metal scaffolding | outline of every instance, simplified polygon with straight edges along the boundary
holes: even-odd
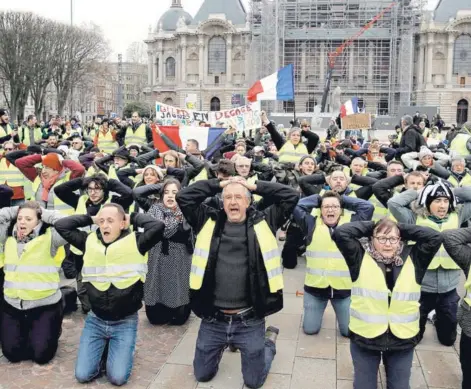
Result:
[[[252,68],[251,81],[259,79],[272,73],[283,66],[293,63],[295,70],[296,111],[301,112],[314,112],[316,106],[321,103],[327,69],[328,55],[391,4],[393,0],[252,0],[250,14],[252,33],[252,43],[251,52]],[[359,98],[360,108],[368,112],[380,115],[391,115],[396,114],[400,106],[409,105],[413,86],[414,36],[418,29],[424,0],[401,0],[337,58],[332,79],[332,90],[339,86],[342,91],[342,102],[354,96]],[[292,112],[294,108],[293,102],[277,103],[277,111]]]

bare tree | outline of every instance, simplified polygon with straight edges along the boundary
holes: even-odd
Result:
[[[4,91],[8,90],[7,104],[12,118],[23,118],[25,108],[29,94],[31,85],[30,75],[32,63],[35,61],[32,55],[34,46],[36,43],[36,30],[38,26],[38,19],[32,13],[6,12],[0,12],[0,72],[5,78],[6,85]]]
[[[147,64],[148,59],[147,56],[147,50],[146,45],[142,42],[132,42],[128,47],[126,51],[126,60],[127,62],[143,64]]]
[[[55,68],[53,76],[53,81],[57,91],[58,105],[58,111],[60,115],[64,115],[64,109],[67,101],[73,88],[87,73],[96,61],[106,58],[108,53],[108,47],[104,39],[101,31],[95,25],[90,28],[79,28],[62,25],[57,34],[57,41],[56,50],[54,54]]]

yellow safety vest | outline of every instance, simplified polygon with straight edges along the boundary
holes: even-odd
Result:
[[[467,142],[470,138],[470,135],[466,134],[457,134],[456,136],[451,143],[450,147],[450,151],[454,152],[449,154],[454,154],[454,156],[458,156],[465,157],[469,155],[470,154],[466,146]]]
[[[125,139],[125,145],[127,146],[131,144],[136,144],[140,146],[146,145],[147,143],[146,130],[146,126],[143,122],[134,133],[133,130],[131,126],[128,127],[126,132]]]
[[[23,135],[23,139],[22,143],[27,146],[31,146],[31,142],[29,129],[26,125],[26,127],[22,127]],[[40,128],[35,127],[33,131],[34,133],[34,141],[36,142],[42,140],[42,132]]]
[[[10,124],[7,124],[6,127],[6,131],[0,124],[0,137],[4,137],[8,135],[12,132],[12,128],[11,128]]]
[[[427,218],[421,217],[417,217],[417,225],[431,228],[439,232],[459,228],[459,215],[455,212],[449,213],[448,219],[445,223],[439,224],[435,223]],[[449,270],[459,270],[460,268],[450,256],[445,249],[442,244],[438,252],[429,266],[427,270],[434,270],[440,267]]]
[[[4,245],[2,244],[0,244],[0,269],[2,269],[4,265],[4,257],[5,259],[4,250]]]
[[[343,170],[345,174],[347,177],[351,177],[352,175],[352,173],[351,168],[350,168],[346,166]],[[361,185],[354,184],[350,183],[349,186],[352,190],[356,190],[362,187]],[[362,171],[361,176],[365,176],[368,172],[368,169],[366,168],[365,167]]]
[[[401,339],[409,339],[419,334],[419,301],[421,293],[421,286],[416,282],[414,265],[410,257],[406,259],[392,292],[388,289],[383,271],[370,255],[366,253],[362,262],[358,279],[353,284],[351,294],[350,319],[349,327],[351,331],[365,338],[372,339],[384,334],[389,328],[394,335]]]
[[[469,306],[471,307],[471,271],[469,271],[466,283],[465,284],[466,295],[464,299],[468,305]]]
[[[204,169],[194,178],[190,181],[189,185],[193,184],[193,183],[204,180],[208,180],[208,174],[206,168],[202,168]]]
[[[352,288],[352,283],[349,269],[344,258],[338,249],[330,234],[329,227],[325,225],[320,216],[316,220],[316,225],[310,245],[306,248],[306,257],[307,263],[305,281],[305,285],[318,288],[324,288],[331,287],[338,290],[348,290]],[[349,222],[349,216],[342,216],[339,221],[338,226]],[[318,216],[317,209],[312,211],[311,215]]]
[[[376,222],[384,218],[389,218],[393,220],[394,219],[390,213],[389,209],[385,207],[384,206],[377,198],[374,194],[373,196],[370,197],[369,202],[373,204],[374,206],[374,212],[372,220]]]
[[[108,175],[108,179],[113,179],[118,180],[117,171],[114,165],[111,165],[109,168]]]
[[[466,173],[466,174],[460,182],[459,183],[455,177],[451,175],[447,180],[449,182],[456,188],[457,187],[471,186],[471,175],[468,173]]]
[[[114,140],[111,131],[109,131],[105,134],[103,134],[101,130],[98,133],[97,147],[103,152],[110,155],[115,150],[119,147],[118,143]]]
[[[39,300],[53,295],[59,288],[60,279],[59,274],[61,262],[51,256],[51,230],[49,227],[44,234],[35,238],[26,244],[20,257],[18,257],[18,245],[16,239],[12,237],[8,238],[5,244],[5,259],[4,270],[5,274],[4,291],[6,296],[23,300]]]
[[[274,293],[284,288],[282,272],[281,259],[277,241],[265,220],[262,220],[254,225],[255,234],[262,254],[269,284],[270,292]],[[199,290],[202,286],[204,275],[208,261],[213,234],[216,222],[209,218],[197,236],[192,262],[190,277],[190,288],[194,290]]]
[[[6,157],[0,158],[0,182],[4,183],[10,187],[20,187],[24,186],[26,178],[20,170],[15,166],[11,163],[7,163]]]
[[[58,211],[67,216],[73,215],[75,210],[61,200],[53,193],[53,210]],[[50,191],[53,191],[55,187],[70,180],[71,171],[68,171],[65,175],[54,184]],[[35,199],[41,183],[41,180],[39,174],[34,181],[32,185],[32,188]]]
[[[251,184],[255,184],[258,180],[258,176],[256,173],[255,175],[247,179],[247,183]],[[261,196],[254,194],[253,193],[253,198],[255,202],[257,202],[261,200],[262,198]]]
[[[106,173],[100,170],[95,168],[94,166],[90,166],[88,169],[86,174],[85,177],[87,177],[87,178],[97,174],[101,174],[105,176],[107,176]]]
[[[303,156],[308,155],[308,151],[306,147],[303,143],[299,143],[296,148],[290,141],[287,141],[279,151],[279,162],[284,163],[297,163]]]
[[[75,213],[77,215],[87,215],[86,201],[87,202],[89,198],[89,196],[87,195],[82,195],[79,199]],[[78,249],[72,245],[70,245],[70,249],[74,254],[79,255],[83,255],[83,252]],[[92,232],[91,226],[86,226],[88,227],[84,227],[80,228],[80,230],[90,232],[88,233]],[[107,202],[106,200],[105,204],[109,204],[111,201],[109,196]],[[100,206],[100,210],[102,208],[103,204]]]
[[[123,238],[118,240],[106,247],[99,239],[96,230],[87,237],[85,252],[83,259],[84,263],[82,271],[83,282],[89,282],[100,291],[105,291],[109,289],[112,283],[117,289],[125,289],[133,285],[139,281],[145,282],[147,271],[147,254],[143,255],[139,252],[136,240],[136,234],[133,232]]]

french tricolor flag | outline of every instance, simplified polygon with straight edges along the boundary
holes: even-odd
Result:
[[[285,101],[294,100],[294,90],[293,69],[293,65],[290,64],[277,72],[256,82],[249,90],[247,97],[248,101],[253,102],[265,100],[275,101],[276,100]]]
[[[340,113],[341,118],[342,118],[349,115],[355,114],[359,112],[358,105],[358,99],[357,97],[353,97],[352,99],[346,102],[341,106]]]
[[[185,149],[187,140],[194,139],[198,141],[200,150],[204,150],[226,130],[225,128],[194,127],[192,126],[159,126],[159,129],[175,143],[178,147]],[[168,147],[155,130],[151,131],[153,135],[154,147],[161,152],[168,151]]]

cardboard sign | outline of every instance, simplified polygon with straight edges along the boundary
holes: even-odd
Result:
[[[341,119],[342,130],[350,130],[371,129],[371,115],[366,113],[362,113],[360,114],[355,114],[346,116]]]

